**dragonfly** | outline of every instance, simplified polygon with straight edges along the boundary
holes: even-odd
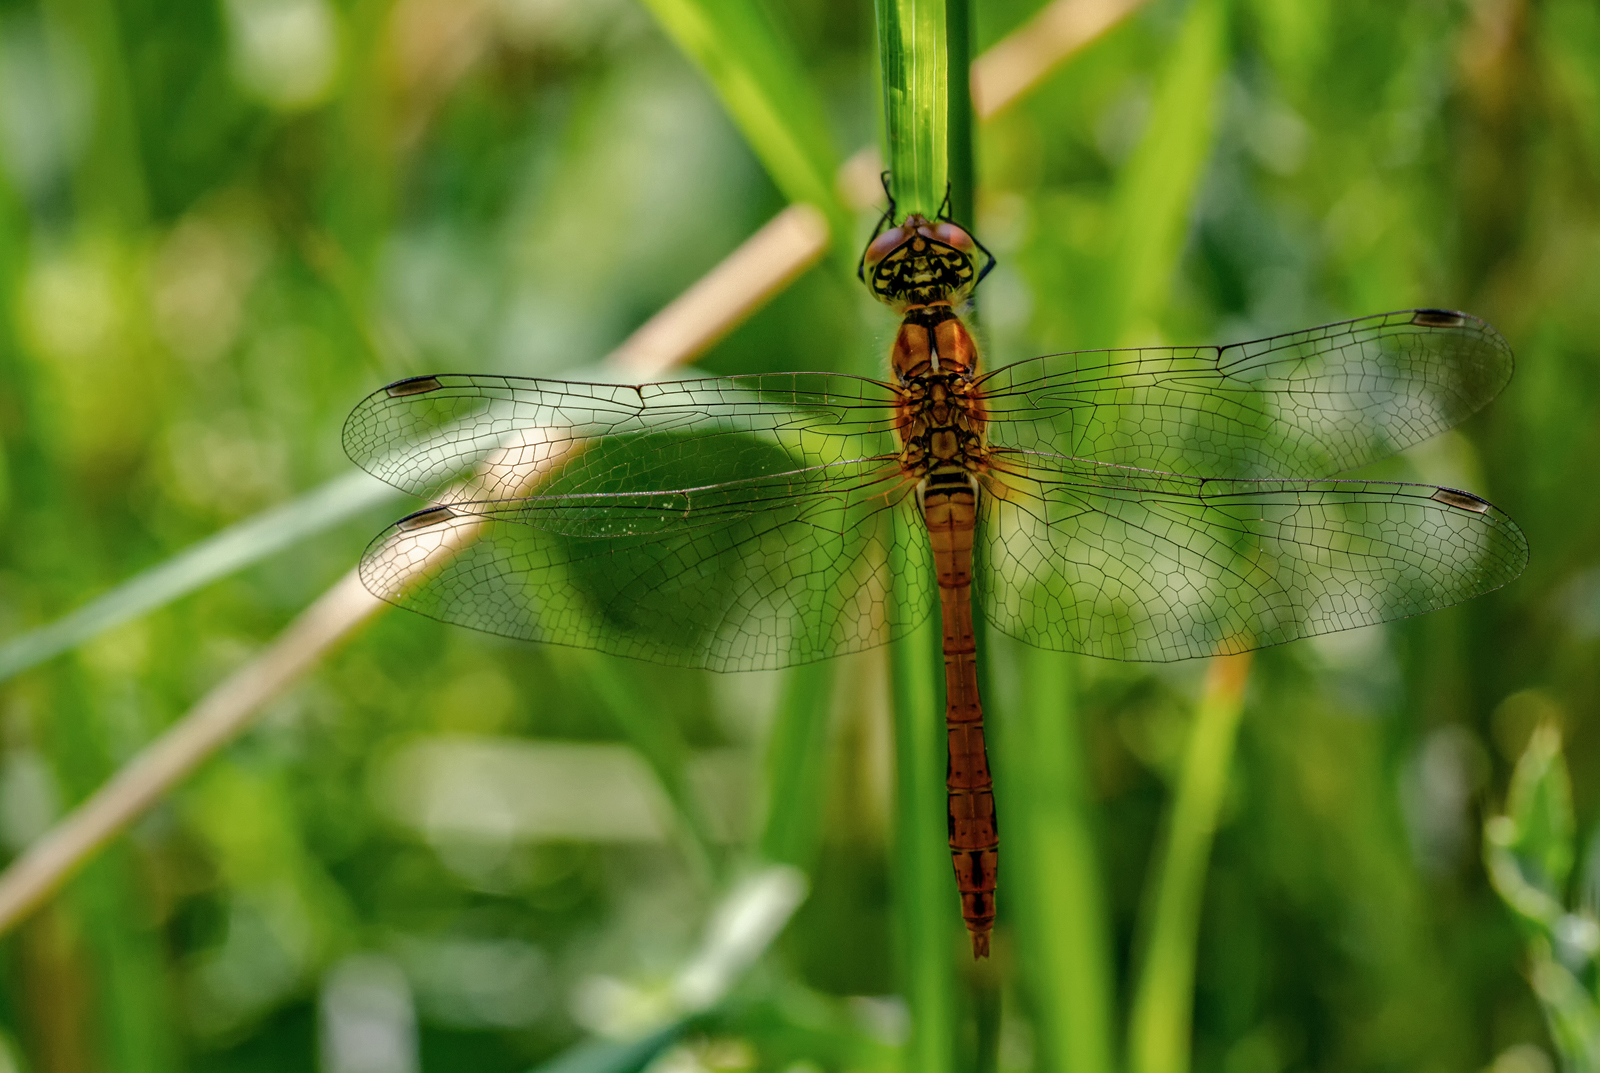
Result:
[[[901,318],[883,379],[830,372],[734,375],[631,385],[448,372],[399,380],[358,403],[342,431],[347,454],[372,475],[432,503],[386,528],[364,552],[359,575],[376,596],[429,617],[503,636],[723,672],[789,667],[886,644],[939,617],[945,665],[949,846],[974,957],[987,956],[995,914],[999,841],[978,686],[974,616],[1031,645],[1120,661],[1168,661],[1233,653],[1419,614],[1485,594],[1519,576],[1528,560],[1525,536],[1505,513],[1470,491],[1424,484],[1334,477],[1433,437],[1478,411],[1508,383],[1514,359],[1503,337],[1476,316],[1439,309],[1408,309],[1230,345],[1057,352],[987,371],[962,312],[993,258],[955,221],[913,215],[894,225],[892,207],[864,252],[861,277]]]

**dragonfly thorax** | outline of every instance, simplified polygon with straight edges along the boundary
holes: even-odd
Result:
[[[907,380],[900,405],[898,429],[902,444],[902,466],[909,473],[921,477],[936,469],[952,467],[975,471],[983,467],[985,421],[981,398],[968,379],[960,373],[926,373]]]
[[[979,356],[975,340],[949,302],[943,301],[906,308],[891,353],[891,366],[903,384],[931,373],[954,373],[970,381],[978,371]]]

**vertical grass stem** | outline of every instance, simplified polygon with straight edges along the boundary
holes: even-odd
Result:
[[[829,662],[796,667],[787,674],[768,748],[767,761],[768,802],[761,842],[762,858],[767,861],[792,865],[809,872],[815,863],[821,840],[828,758],[830,703],[835,671]]]
[[[1005,789],[1006,884],[1018,933],[1028,938],[1018,946],[1018,962],[1034,1015],[1038,1068],[1043,1073],[1110,1073],[1115,1069],[1113,956],[1102,869],[1094,830],[1085,744],[1075,703],[1072,656],[1009,644],[995,654],[1016,670],[1001,697],[1006,715],[997,735]]]
[[[1152,885],[1147,888],[1145,951],[1129,1017],[1129,1073],[1188,1073],[1197,941],[1207,866],[1230,768],[1251,660],[1249,653],[1213,659],[1188,742]]]
[[[891,682],[896,769],[894,849],[895,894],[901,986],[912,1015],[904,1068],[910,1073],[952,1073],[955,1017],[954,930],[958,901],[946,843],[944,785],[946,743],[941,717],[939,631],[925,626],[890,648]]]
[[[933,217],[944,198],[949,174],[949,126],[950,92],[947,0],[876,0],[884,99],[885,125],[892,192],[902,216],[912,213]]]

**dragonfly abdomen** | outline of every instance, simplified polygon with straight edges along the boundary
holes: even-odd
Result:
[[[924,480],[922,495],[924,518],[937,571],[942,621],[942,644],[947,690],[946,718],[948,746],[947,787],[949,846],[962,903],[963,918],[971,935],[975,957],[987,956],[994,919],[998,856],[998,836],[991,776],[987,763],[982,706],[978,691],[976,646],[971,613],[971,567],[977,508],[977,483],[970,473],[956,467],[939,467]]]

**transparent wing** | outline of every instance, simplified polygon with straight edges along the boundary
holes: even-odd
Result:
[[[361,579],[379,597],[434,618],[514,638],[577,646],[663,663],[730,671],[781,667],[875,646],[924,621],[933,605],[927,537],[912,527],[916,495],[893,458],[870,458],[675,490],[563,491],[563,487],[593,487],[590,473],[616,474],[618,457],[649,449],[635,442],[597,441],[575,470],[556,473],[548,493],[510,501],[461,503],[431,508],[399,522],[373,541],[361,563]],[[890,564],[904,562],[905,576],[891,587]]]
[[[986,613],[999,630],[1043,647],[1124,660],[1163,661],[1249,650],[1303,637],[1414,615],[1457,603],[1501,586],[1519,575],[1528,561],[1525,537],[1507,515],[1469,493],[1423,485],[1373,482],[1203,479],[1091,463],[1029,452],[1000,452],[983,503],[981,553],[987,560]]]
[[[990,409],[990,443],[1196,477],[1322,478],[1382,458],[1454,426],[1491,400],[1509,380],[1514,362],[1506,341],[1487,323],[1465,314],[1434,310],[1410,310],[1364,318],[1228,347],[1172,348],[1066,353],[1030,359],[995,371],[981,381]]]
[[[649,434],[697,435],[728,466],[738,469],[737,452],[718,446],[743,444],[757,454],[773,444],[816,465],[894,451],[891,411],[895,389],[871,380],[839,374],[793,373],[684,380],[637,386],[579,383],[486,375],[444,374],[402,380],[368,396],[351,413],[342,432],[346,453],[360,466],[389,484],[426,498],[448,483],[474,472],[473,499],[506,499],[525,494],[583,444],[600,438]],[[631,479],[647,481],[650,459],[634,459]],[[706,483],[722,479],[708,472]]]

